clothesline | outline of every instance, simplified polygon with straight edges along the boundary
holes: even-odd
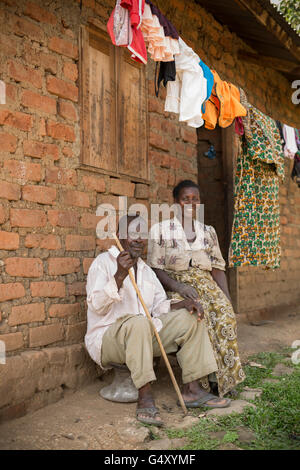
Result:
[[[213,130],[218,125],[224,128],[230,126],[235,119],[235,130],[240,135],[245,134],[241,117],[246,116],[247,111],[240,101],[240,90],[231,83],[221,79],[216,71],[210,69],[188,45],[182,39],[174,26],[150,0],[117,0],[108,22],[107,26],[112,42],[117,46],[127,47],[133,60],[147,64],[147,50],[153,60],[160,63],[159,73],[155,75],[155,84],[156,96],[158,96],[161,81],[168,90],[164,108],[166,112],[172,112],[178,114],[180,122],[185,122],[190,126],[196,128],[203,126],[208,129]],[[285,145],[284,153],[287,158],[293,158],[297,152],[295,129],[284,125],[283,130]]]

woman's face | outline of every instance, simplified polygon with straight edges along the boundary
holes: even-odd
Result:
[[[180,192],[177,200],[176,201],[181,207],[183,215],[195,217],[197,204],[200,204],[200,197],[199,190],[195,187],[186,187],[188,188],[183,188]],[[189,207],[183,208],[187,205],[189,205]]]

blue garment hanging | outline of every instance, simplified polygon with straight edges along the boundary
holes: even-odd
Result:
[[[199,65],[200,65],[203,71],[204,77],[206,78],[207,82],[207,96],[205,101],[202,106],[202,112],[205,113],[206,103],[206,101],[210,98],[212,91],[214,83],[214,77],[209,67],[201,60],[200,61]]]

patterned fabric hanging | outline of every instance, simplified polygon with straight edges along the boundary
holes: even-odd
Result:
[[[229,267],[251,265],[263,265],[267,268],[276,268],[280,266],[280,217],[279,194],[279,182],[284,179],[284,157],[278,129],[274,120],[250,105],[248,109],[249,117],[249,126],[246,126],[245,135],[242,139],[241,151],[238,158],[235,185],[235,210],[231,241],[229,252]]]

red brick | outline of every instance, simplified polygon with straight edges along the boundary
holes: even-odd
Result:
[[[94,260],[94,258],[84,258],[83,261],[83,268],[84,274],[87,274],[90,266]]]
[[[17,112],[8,110],[0,110],[0,125],[5,125],[19,129],[27,132],[31,130],[32,126],[32,116],[21,112]]]
[[[160,114],[164,114],[164,107],[163,102],[159,100],[155,97],[150,97],[148,101],[148,111],[151,112],[156,112]]]
[[[170,168],[170,156],[166,153],[153,150],[152,149],[149,153],[149,159],[152,164],[153,162],[153,165],[159,167]]]
[[[87,325],[86,321],[85,321],[74,324],[66,326],[66,341],[69,342],[74,342],[79,343],[83,341],[86,331]]]
[[[56,190],[57,189],[39,185],[35,185],[31,186],[27,185],[22,187],[22,199],[43,204],[51,205],[55,203],[56,195]]]
[[[17,43],[14,36],[11,35],[9,36],[2,34],[0,34],[0,54],[4,54],[8,57],[15,57],[17,53]]]
[[[10,209],[10,216],[11,226],[26,227],[42,227],[46,225],[47,219],[45,212],[40,210],[22,209]]]
[[[70,191],[65,191],[63,194],[63,201],[65,205],[83,207],[90,207],[90,204],[89,197],[86,193],[78,191],[74,191],[68,190]]]
[[[78,227],[79,223],[79,216],[80,215],[75,212],[69,211],[49,210],[48,213],[48,219],[51,224],[51,225],[55,226],[66,227]]]
[[[78,119],[77,112],[73,104],[68,102],[59,102],[58,111],[59,115],[65,119],[67,119],[73,121],[77,121]]]
[[[166,183],[168,180],[168,176],[169,172],[167,170],[156,168],[155,171],[155,181],[161,184],[166,184]]]
[[[55,16],[47,10],[44,9],[32,2],[28,2],[25,9],[24,14],[37,21],[40,22],[48,24],[54,25],[58,22]]]
[[[0,335],[0,341],[3,341],[5,344],[6,352],[8,352],[23,348],[24,341],[23,340],[23,336],[21,332],[17,332],[17,333],[4,334]]]
[[[16,151],[17,145],[18,140],[16,136],[6,133],[1,133],[0,136],[0,151],[4,152],[8,152],[13,153]]]
[[[193,168],[193,167],[189,161],[182,161],[182,162],[181,166],[184,172],[192,174],[197,174],[198,172],[199,171],[195,168]]]
[[[41,118],[39,123],[38,134],[43,137],[47,135],[46,128],[46,122],[44,118]]]
[[[72,158],[73,156],[73,152],[71,148],[69,147],[64,147],[62,150],[63,155],[64,155],[69,158]]]
[[[0,207],[0,224],[4,223],[6,221],[7,217],[3,206],[1,204]]]
[[[15,299],[20,298],[25,296],[25,290],[24,286],[20,283],[7,283],[5,284],[0,284],[0,302],[4,302],[6,301]]]
[[[185,152],[185,156],[190,158],[193,159],[193,158],[197,159],[197,147],[195,146],[190,145],[186,145]]]
[[[183,127],[181,127],[181,135],[182,139],[186,142],[191,142],[189,143],[197,144],[198,141],[196,129],[195,130],[191,130]]]
[[[22,324],[41,321],[45,321],[45,312],[44,303],[33,303],[24,305],[17,306],[13,306],[11,313],[8,318],[8,322],[9,326],[14,326]]]
[[[50,157],[54,160],[58,160],[59,158],[59,151],[58,147],[54,144],[47,144],[37,141],[33,141],[29,140],[23,142],[23,147],[24,155],[30,156],[36,158],[43,158]]]
[[[179,137],[179,133],[180,127],[172,122],[166,119],[163,119],[162,122],[161,127],[163,132],[164,132],[173,139],[175,139]]]
[[[10,200],[19,200],[20,198],[20,186],[14,183],[10,183],[5,181],[0,181],[0,198],[4,198]]]
[[[149,141],[150,145],[156,148],[157,148],[167,151],[171,150],[170,149],[170,142],[166,139],[160,134],[156,134],[156,133],[150,131],[150,136]]]
[[[186,147],[184,143],[180,141],[179,141],[177,142],[176,143],[176,151],[177,153],[185,155],[185,151]]]
[[[77,272],[80,270],[80,260],[77,258],[70,257],[68,258],[50,258],[48,262],[48,271],[49,275],[63,275],[72,273]]]
[[[77,174],[75,170],[69,169],[65,169],[55,167],[47,169],[46,170],[45,183],[49,183],[65,185],[73,185],[73,186],[77,184]]]
[[[63,340],[64,336],[63,325],[60,323],[53,324],[32,328],[29,329],[29,347],[36,347],[45,346]]]
[[[40,58],[41,66],[44,67],[45,71],[48,71],[54,74],[56,74],[58,65],[57,64],[57,59],[51,54],[44,53],[40,53]]]
[[[105,195],[101,194],[99,197],[99,203],[102,204],[109,204],[114,207],[117,212],[119,209],[119,197],[108,194],[110,195]]]
[[[57,139],[70,142],[74,142],[75,140],[75,135],[74,128],[61,123],[59,123],[52,121],[48,120],[47,123],[46,129],[47,131],[47,135],[56,139]]]
[[[56,37],[52,37],[49,42],[48,47],[51,50],[60,54],[64,55],[73,59],[77,59],[78,57],[78,47],[69,41]]]
[[[69,62],[65,62],[63,68],[63,73],[66,78],[72,81],[76,81],[78,77],[78,68],[76,64]]]
[[[132,197],[134,196],[135,184],[128,181],[117,179],[111,178],[110,181],[110,192],[113,194],[121,195],[125,196]]]
[[[43,264],[41,260],[37,258],[27,258],[14,257],[10,258],[6,258],[5,263],[5,267],[7,274],[17,277],[41,277],[43,274]]]
[[[65,283],[63,282],[49,281],[43,281],[41,282],[34,282],[30,284],[31,293],[32,297],[65,297],[66,293],[65,287]]]
[[[79,88],[74,85],[52,76],[48,76],[47,79],[47,88],[48,92],[56,95],[59,97],[71,100],[72,101],[77,102],[78,100],[78,89]]]
[[[41,165],[22,161],[23,160],[5,160],[4,163],[4,168],[9,172],[10,176],[17,179],[21,179],[25,181],[40,181],[42,177],[41,170]]]
[[[18,87],[19,86],[9,83],[7,84],[6,85],[6,98],[8,103],[11,102],[15,103],[17,101]]]
[[[106,187],[105,182],[106,181],[102,178],[95,177],[91,176],[83,176],[82,180],[84,186],[87,191],[91,190],[92,191],[100,192],[105,192]]]
[[[28,234],[25,239],[25,247],[28,248],[43,248],[49,250],[59,250],[61,247],[61,243],[59,237],[55,235],[33,234]]]
[[[64,317],[77,314],[80,313],[81,307],[79,303],[74,303],[76,304],[52,304],[49,309],[49,313],[50,317]]]
[[[19,235],[16,233],[10,232],[0,231],[0,250],[15,250],[19,248]]]
[[[37,41],[38,42],[43,42],[44,38],[44,34],[41,28],[33,23],[32,21],[29,21],[19,17],[15,16],[13,19],[13,30],[15,34],[20,36],[22,37],[26,36],[33,40]]]
[[[149,198],[149,186],[148,186],[144,184],[137,183],[135,186],[135,197],[138,198],[145,199]]]
[[[104,216],[97,216],[93,214],[86,213],[81,216],[81,226],[86,229],[96,229],[96,227],[99,221],[103,219]]]
[[[52,98],[45,96],[40,95],[29,90],[25,90],[22,95],[21,102],[25,107],[33,108],[48,114],[56,114],[57,109],[56,108],[56,100]]]
[[[115,245],[115,243],[113,239],[106,238],[108,239],[98,239],[96,240],[96,244],[100,251],[107,251],[111,246]]]
[[[94,250],[95,248],[95,237],[91,236],[70,235],[66,235],[66,250],[69,251],[87,251]]]
[[[12,78],[17,82],[21,82],[32,85],[36,88],[42,88],[42,84],[43,82],[41,72],[35,69],[23,66],[22,64],[16,62],[10,61],[9,64],[9,73]]]
[[[69,296],[76,295],[74,296],[82,295],[86,295],[86,282],[74,282],[68,286],[68,294]]]

